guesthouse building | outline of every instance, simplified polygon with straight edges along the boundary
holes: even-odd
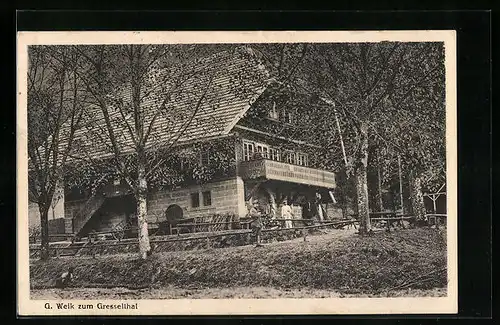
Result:
[[[305,132],[303,126],[298,130],[296,126],[307,113],[307,107],[287,104],[287,100],[282,100],[291,91],[281,89],[274,84],[265,67],[247,47],[212,55],[204,59],[203,64],[220,66],[213,80],[221,86],[211,97],[217,99],[217,104],[199,110],[195,123],[190,124],[176,143],[176,150],[172,150],[171,169],[178,172],[177,182],[148,189],[148,222],[154,225],[166,220],[191,218],[214,215],[233,215],[243,219],[247,214],[249,203],[256,202],[264,213],[271,217],[280,218],[280,206],[284,199],[288,200],[298,218],[313,218],[311,204],[323,204],[325,218],[336,213],[333,196],[336,188],[335,172],[321,164],[323,148],[313,141],[311,136]],[[92,194],[89,189],[63,184],[64,194],[54,209],[64,221],[65,234],[84,236],[92,231],[110,231],[134,218],[136,206],[133,194],[124,181],[118,178],[103,185]],[[252,78],[246,83],[247,91],[231,87],[236,78],[247,78]],[[161,137],[170,131],[158,123],[155,136]],[[36,222],[36,209],[30,209],[30,223]],[[85,146],[86,138],[76,139]],[[177,110],[185,109],[179,101]]]

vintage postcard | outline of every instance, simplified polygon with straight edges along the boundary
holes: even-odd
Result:
[[[17,149],[18,315],[121,315],[396,314],[457,313],[457,159],[456,136],[456,38],[454,30],[416,31],[104,32],[19,32],[17,38]]]

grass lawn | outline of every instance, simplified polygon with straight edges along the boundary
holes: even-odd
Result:
[[[56,289],[43,289],[33,290],[31,294],[31,299],[53,299],[57,300],[74,299],[103,299],[116,300],[139,299],[195,299],[255,299],[278,298],[346,298],[354,297],[356,298],[391,297],[442,297],[446,296],[446,288],[397,290],[375,294],[350,294],[340,293],[334,290],[318,289],[282,289],[270,287],[243,287],[200,289],[187,289],[174,287],[158,288],[136,289],[118,288],[78,288]]]
[[[434,296],[445,296],[447,283],[446,266],[446,230],[427,229],[421,228],[394,231],[390,233],[379,232],[367,237],[361,237],[350,230],[328,230],[316,235],[310,235],[305,243],[302,239],[267,244],[263,247],[246,246],[192,251],[157,252],[146,261],[139,260],[136,255],[109,255],[94,259],[89,257],[52,259],[46,262],[33,260],[29,268],[33,299],[65,298],[93,299],[98,298],[107,299],[217,298],[323,297]],[[73,287],[61,290],[53,288],[55,277],[70,266],[74,266],[76,278]]]

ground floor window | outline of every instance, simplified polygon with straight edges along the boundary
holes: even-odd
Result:
[[[191,206],[194,208],[199,207],[200,205],[199,193],[197,192],[195,193],[191,193]]]
[[[210,206],[212,203],[211,195],[211,191],[205,191],[203,192],[202,193],[203,201],[203,205],[206,206]]]

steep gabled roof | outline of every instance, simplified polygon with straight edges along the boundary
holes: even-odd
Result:
[[[148,89],[149,93],[141,106],[144,111],[144,125],[151,126],[150,140],[146,146],[154,147],[218,136],[227,135],[252,104],[267,87],[269,76],[263,65],[253,56],[252,52],[243,47],[232,51],[221,52],[203,59],[193,60],[178,70],[185,76],[192,76],[186,79],[179,78],[174,81],[166,80],[164,76],[176,76],[175,72],[158,69],[150,71],[148,79],[153,86]],[[86,112],[87,125],[76,132],[75,139],[81,148],[97,158],[111,155],[110,145],[102,112],[99,107],[89,106]],[[111,115],[114,130],[122,152],[133,151],[134,144],[129,127],[134,126],[133,116],[116,110]],[[125,87],[121,91],[121,102],[131,101],[130,88]],[[195,109],[201,98],[201,104],[196,112]],[[164,103],[164,109],[158,110]],[[177,81],[177,87],[173,86]]]

